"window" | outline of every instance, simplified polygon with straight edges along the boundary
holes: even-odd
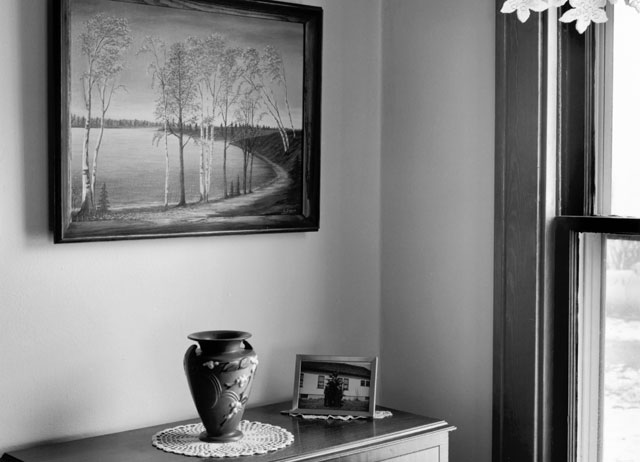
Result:
[[[494,456],[495,461],[556,462],[598,462],[637,461],[640,450],[638,383],[639,342],[631,335],[639,330],[635,320],[636,286],[633,255],[640,247],[640,191],[634,191],[640,183],[640,164],[630,162],[640,158],[640,144],[624,140],[626,116],[622,116],[626,99],[632,100],[632,90],[617,90],[618,82],[624,82],[619,61],[630,64],[619,49],[624,21],[616,17],[604,26],[592,27],[582,36],[547,12],[526,25],[498,14],[496,80],[496,199],[494,365]],[[632,14],[634,33],[639,34],[637,19]],[[630,106],[639,108],[640,100]]]
[[[344,378],[342,381],[343,386],[343,390],[345,391],[349,390],[349,380],[348,378]]]
[[[631,240],[614,237],[606,237],[606,267],[604,307],[604,325],[601,331],[603,347],[601,378],[603,382],[603,388],[600,394],[602,401],[602,417],[601,424],[603,461],[640,460],[640,241],[636,239]]]
[[[575,390],[573,406],[577,430],[576,445],[576,460],[583,462],[612,462],[640,460],[640,271],[640,236],[604,233],[606,226],[598,232],[578,232],[580,252],[579,275],[577,287],[578,298],[575,308],[576,328],[572,337],[577,346],[576,361]],[[588,230],[591,225],[583,222],[576,227]]]
[[[619,14],[608,23],[599,27],[594,34],[592,69],[585,65],[585,74],[593,73],[593,132],[595,136],[593,152],[584,152],[593,157],[594,170],[588,172],[585,181],[593,195],[593,210],[585,210],[582,223],[574,222],[569,231],[578,234],[578,286],[568,289],[577,292],[577,302],[572,308],[577,325],[572,341],[577,344],[576,369],[574,379],[575,401],[568,403],[574,412],[577,429],[576,459],[581,462],[611,462],[640,460],[640,359],[640,260],[640,232],[637,227],[640,215],[639,187],[640,159],[636,125],[638,121],[635,111],[640,101],[640,94],[631,83],[640,76],[640,59],[633,49],[634,43],[640,43],[640,31],[634,17],[619,9]],[[603,220],[599,217],[617,217]]]
[[[362,388],[363,387],[370,387],[370,380],[361,380],[360,384]]]
[[[640,79],[640,56],[637,52],[637,45],[640,41],[640,28],[636,16],[618,8],[619,13],[607,29],[611,29],[607,35],[612,39],[609,47],[612,57],[609,68],[608,89],[610,93],[611,113],[611,184],[610,215],[640,217],[640,180],[640,159],[637,136],[638,120],[637,110],[640,105],[640,89],[636,86]]]
[[[321,375],[322,376],[318,376],[317,387],[319,389],[324,389],[325,383],[325,377]]]

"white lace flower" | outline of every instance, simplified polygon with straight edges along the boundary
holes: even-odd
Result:
[[[587,28],[592,22],[597,23],[602,23],[607,21],[607,16],[603,8],[606,6],[607,0],[569,0],[570,4],[573,8],[564,13],[560,19],[560,21],[566,23],[576,21],[576,28],[579,33],[584,33]]]
[[[501,13],[508,13],[517,12],[518,19],[524,23],[530,16],[530,11],[542,12],[550,8],[554,8],[563,7],[568,1],[572,8],[565,12],[559,20],[565,23],[576,21],[576,29],[583,34],[591,23],[603,23],[608,20],[605,8],[607,4],[616,5],[623,3],[626,5],[635,9],[637,13],[640,13],[640,0],[624,0],[624,3],[617,0],[505,0],[501,9]]]
[[[633,7],[636,11],[636,12],[640,13],[640,0],[625,0],[625,2],[628,6]]]
[[[541,12],[545,10],[550,6],[544,0],[506,0],[501,9],[501,13],[508,13],[517,12],[517,17],[521,22],[525,22],[530,17],[530,10]]]

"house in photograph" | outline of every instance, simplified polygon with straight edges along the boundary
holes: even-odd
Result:
[[[329,382],[334,374],[340,381],[344,400],[368,401],[370,397],[371,381],[371,373],[370,369],[356,364],[320,362],[311,361],[302,363],[301,368],[299,389],[300,399],[325,399],[325,391]]]

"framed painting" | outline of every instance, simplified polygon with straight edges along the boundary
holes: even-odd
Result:
[[[293,407],[289,412],[296,414],[321,415],[343,415],[373,417],[375,412],[377,372],[377,357],[370,357],[297,355],[296,360],[294,382]]]
[[[55,38],[51,55],[52,82],[53,208],[55,242],[69,242],[242,233],[314,231],[319,230],[319,204],[322,8],[265,0],[56,0],[54,10]]]

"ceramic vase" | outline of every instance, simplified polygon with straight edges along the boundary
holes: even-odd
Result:
[[[184,367],[195,406],[206,430],[200,434],[200,441],[222,443],[236,441],[242,438],[242,432],[238,430],[250,392],[255,372],[258,364],[257,355],[247,340],[252,334],[239,331],[204,331],[191,334],[188,338],[197,342],[199,346],[192,345],[187,349],[184,359]]]

